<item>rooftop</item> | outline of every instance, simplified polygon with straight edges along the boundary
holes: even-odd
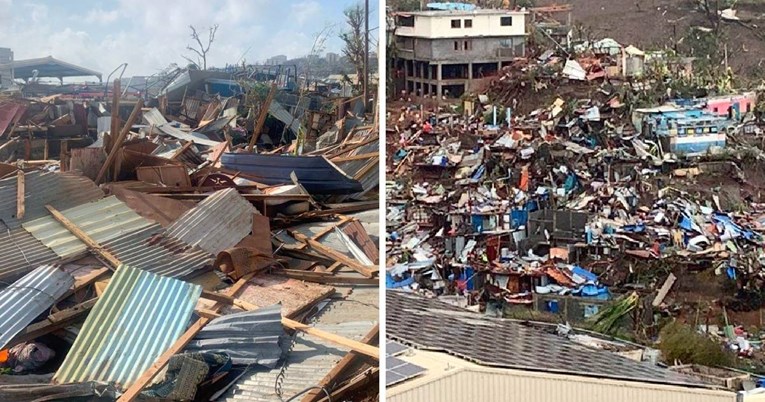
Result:
[[[428,17],[451,16],[465,16],[488,15],[524,15],[529,13],[525,10],[511,10],[489,9],[477,9],[472,11],[464,10],[428,10],[424,11],[402,12],[397,13],[397,15],[408,16],[421,16]]]
[[[553,373],[670,385],[713,388],[694,379],[651,364],[638,362],[613,353],[584,346],[543,330],[526,325],[518,321],[488,318],[434,299],[428,299],[402,292],[387,290],[386,295],[386,325],[388,338],[422,350],[444,352],[481,366]]]
[[[37,77],[53,77],[58,78],[84,76],[95,76],[101,79],[102,73],[82,67],[56,59],[51,56],[47,57],[23,60],[16,60],[11,63],[14,69],[14,77],[22,79],[34,77],[34,69],[38,72]]]

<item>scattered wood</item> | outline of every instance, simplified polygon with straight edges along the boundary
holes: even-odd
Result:
[[[135,105],[133,110],[127,121],[120,132],[113,145],[100,171],[96,178],[95,183],[100,185],[108,170],[114,162],[118,151],[124,142],[132,126],[135,122],[140,112],[143,105],[143,100],[139,98]]]
[[[51,315],[44,320],[33,324],[27,327],[16,336],[12,341],[8,343],[7,348],[17,344],[33,340],[43,335],[54,332],[71,324],[70,323],[88,313],[97,302],[98,298],[94,298],[67,309],[61,310]]]
[[[20,220],[24,218],[25,212],[25,173],[20,170],[17,173],[17,194],[16,198],[17,210],[16,217]]]
[[[673,285],[677,279],[673,273],[670,273],[654,299],[652,303],[652,307],[658,307],[664,300],[671,289]]]

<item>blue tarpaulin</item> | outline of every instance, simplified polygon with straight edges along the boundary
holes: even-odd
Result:
[[[527,224],[528,218],[528,211],[524,209],[520,209],[516,210],[511,210],[511,228],[516,229]]]
[[[586,281],[591,282],[597,282],[598,278],[597,275],[593,274],[593,273],[582,268],[577,266],[574,266],[571,270],[573,274],[577,275],[585,279]]]
[[[386,273],[386,288],[397,288],[404,287],[410,285],[415,282],[414,281],[414,277],[410,277],[398,282],[395,281],[392,276],[388,273]]]
[[[473,228],[474,231],[478,233],[482,233],[483,227],[483,216],[481,215],[471,215],[471,219]]]

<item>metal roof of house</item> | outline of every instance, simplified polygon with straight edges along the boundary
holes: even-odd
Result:
[[[358,179],[362,185],[363,191],[358,193],[346,195],[340,195],[333,197],[333,202],[341,202],[350,199],[360,199],[366,195],[369,191],[379,186],[379,159],[377,166],[370,169]],[[371,158],[367,158],[336,163],[336,166],[350,177],[354,177],[370,162]],[[358,148],[349,153],[347,156],[361,155],[379,151],[379,140]]]
[[[35,76],[34,70],[37,70],[37,77],[53,77],[57,78],[83,76],[95,76],[101,79],[102,73],[82,67],[56,59],[51,56],[39,58],[22,60],[15,60],[11,63],[14,70],[13,74],[14,78],[21,79],[31,78]]]
[[[86,381],[99,381],[112,383],[123,390],[128,387],[168,348],[182,335],[188,325],[191,315],[201,293],[201,287],[178,280],[160,276],[122,265],[116,271],[105,291],[85,321],[80,332],[61,366],[53,378],[54,383],[74,383]]]
[[[89,178],[68,173],[57,173],[37,171],[25,173],[25,213],[23,222],[50,215],[45,206],[49,204],[58,209],[67,209],[91,201],[103,198],[104,194]],[[19,221],[16,216],[17,206],[16,202],[17,186],[17,176],[0,180],[0,220],[4,220],[9,227],[14,228],[19,227]]]
[[[258,212],[252,205],[239,194],[237,190],[232,188],[218,191],[207,197],[194,208],[188,211],[171,224],[167,229],[167,235],[216,255],[221,251],[233,247],[252,231],[253,221],[253,214]]]
[[[74,283],[74,278],[69,274],[52,265],[45,265],[37,268],[0,292],[0,349],[4,348],[14,337],[37,317],[48,310]]]
[[[228,354],[235,365],[249,365],[256,364],[273,369],[277,364],[283,353],[279,343],[286,341],[286,334],[281,322],[281,304],[277,304],[262,308],[256,310],[226,315],[215,319],[205,326],[187,346],[185,351],[196,352],[220,352]]]
[[[524,325],[518,321],[488,318],[434,299],[429,299],[402,292],[389,290],[386,294],[386,337],[425,350],[442,351],[483,366],[547,372],[652,383],[701,387],[712,387],[694,379],[648,363],[641,363],[613,353],[584,346],[540,329]]]
[[[155,224],[138,230],[124,234],[102,244],[105,249],[113,253],[123,263],[152,273],[175,278],[183,278],[204,267],[212,264],[214,256],[196,247],[190,246],[178,240],[166,237],[160,225]]]
[[[143,218],[114,196],[65,210],[59,211],[92,238],[111,252],[123,263],[143,270],[170,277],[183,277],[212,262],[213,256],[198,248],[166,236],[160,225]],[[24,223],[23,227],[37,239],[52,250],[60,257],[66,259],[87,252],[87,246],[51,216]]]
[[[150,226],[152,222],[140,216],[113,195],[103,199],[60,211],[66,217],[97,242],[101,244],[125,234]],[[44,244],[49,247],[62,258],[67,258],[86,251],[88,247],[60,223],[49,215],[23,224],[24,228]]]
[[[11,229],[0,220],[0,281],[5,282],[9,282],[19,278],[42,264],[47,264],[61,260],[54,252],[22,228]]]

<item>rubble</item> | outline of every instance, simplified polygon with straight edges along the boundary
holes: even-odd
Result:
[[[421,97],[412,92],[391,97],[387,109],[386,255],[386,286],[390,291],[416,293],[491,316],[568,322],[609,335],[626,336],[653,347],[658,341],[658,329],[668,320],[700,324],[699,314],[713,321],[725,311],[743,314],[761,309],[761,275],[765,272],[762,195],[757,189],[761,182],[760,116],[755,113],[759,93],[745,89],[734,90],[701,80],[675,56],[606,40],[582,43],[570,54],[553,47],[537,49],[527,57],[519,57],[459,99]],[[759,354],[760,330],[730,335],[719,344],[737,350],[740,356]],[[746,363],[753,372],[765,373],[757,357]],[[703,292],[692,289],[701,281],[708,283]],[[747,325],[763,325],[750,319]]]
[[[231,401],[257,393],[266,398],[287,398],[318,384],[334,399],[359,386],[370,387],[377,372],[378,270],[377,226],[379,142],[377,120],[356,97],[330,97],[302,89],[290,76],[260,81],[241,72],[183,70],[153,96],[121,91],[120,80],[110,82],[105,93],[86,96],[70,93],[39,97],[31,86],[0,95],[0,284],[0,304],[5,307],[0,345],[0,399],[102,395],[112,400],[217,398]],[[17,384],[37,384],[31,393],[22,397]],[[324,394],[312,393],[302,400],[319,400]],[[312,369],[310,378],[304,375],[304,364]],[[268,87],[267,99],[258,94]]]

